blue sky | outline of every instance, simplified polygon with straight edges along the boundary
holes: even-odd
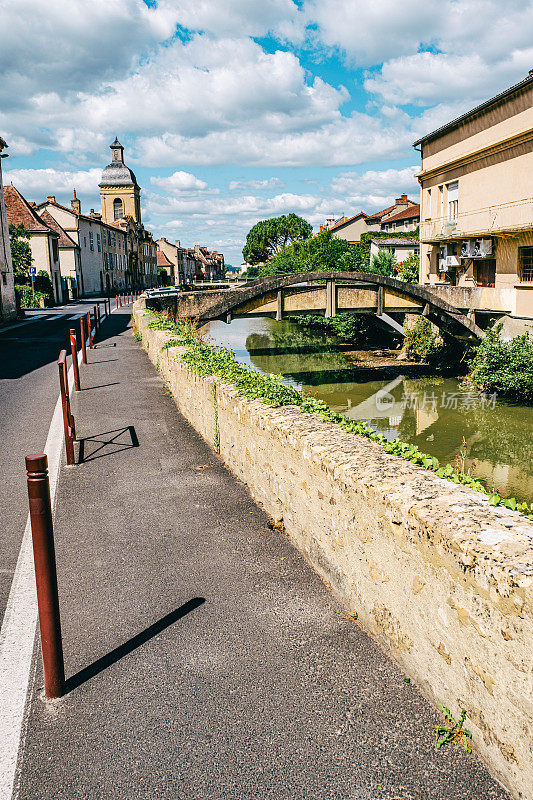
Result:
[[[38,201],[50,193],[67,203],[75,186],[84,210],[99,209],[98,180],[109,158],[109,144],[116,134],[126,148],[125,157],[142,187],[143,222],[155,233],[191,246],[198,243],[223,251],[227,261],[238,265],[246,232],[259,219],[295,211],[317,227],[327,217],[385,208],[401,192],[418,197],[415,173],[419,156],[410,146],[415,139],[523,78],[533,66],[533,3],[522,0],[425,0],[408,4],[394,0],[244,0],[90,0],[0,0],[0,133],[9,145],[10,158],[3,163],[6,182],[10,180],[30,199]]]

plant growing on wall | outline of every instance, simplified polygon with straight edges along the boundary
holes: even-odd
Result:
[[[449,725],[435,725],[434,728],[436,735],[436,750],[448,744],[453,744],[462,745],[467,752],[471,754],[472,750],[469,741],[472,737],[472,732],[462,726],[466,717],[466,710],[462,709],[458,722],[455,720],[449,709],[439,704],[446,722]]]
[[[186,351],[178,357],[192,373],[205,377],[218,377],[232,385],[238,394],[250,400],[256,399],[274,407],[292,405],[304,413],[317,413],[326,421],[335,423],[345,431],[358,435],[381,446],[387,453],[395,455],[432,471],[438,476],[490,496],[489,503],[493,505],[501,505],[520,512],[533,519],[533,503],[520,502],[513,498],[507,499],[493,493],[478,479],[467,472],[460,472],[456,465],[448,464],[442,467],[436,458],[419,450],[417,446],[397,439],[389,440],[381,433],[377,432],[363,421],[353,421],[331,410],[324,401],[305,394],[284,383],[282,376],[263,374],[250,369],[236,360],[234,353],[228,349],[214,346],[203,340],[192,323],[185,320],[172,321],[164,314],[148,311],[151,320],[148,327],[166,332],[175,336],[165,347],[182,345]]]
[[[440,340],[432,328],[431,323],[423,317],[418,317],[413,326],[406,328],[406,334],[404,338],[403,348],[408,357],[420,361],[425,361],[434,360],[442,346]]]

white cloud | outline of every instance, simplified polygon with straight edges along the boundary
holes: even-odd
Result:
[[[54,89],[62,93],[99,86],[99,82],[133,66],[140,51],[172,36],[178,17],[171,2],[159,2],[157,7],[150,8],[140,0],[94,0],[88,5],[86,0],[55,0],[47,4],[40,0],[2,0],[2,24],[0,28],[0,70],[2,77],[0,92],[17,105],[21,105],[38,90],[44,92]]]
[[[31,96],[23,108],[13,108],[0,114],[0,128],[5,128],[13,134],[34,129],[42,146],[95,153],[102,148],[102,137],[114,136],[118,124],[131,135],[160,138],[161,134],[168,131],[187,140],[214,133],[241,130],[248,138],[258,131],[270,132],[270,138],[296,131],[313,130],[341,116],[338,109],[348,96],[345,88],[336,89],[317,77],[311,81],[295,55],[281,50],[269,54],[251,39],[211,39],[199,34],[186,43],[176,40],[139,65],[125,77],[101,82],[97,92],[79,91],[75,95],[56,91],[40,91]],[[91,142],[89,133],[98,131],[98,137]],[[142,161],[145,154],[140,150],[137,157]]]
[[[309,35],[317,47],[325,46],[344,53],[348,62],[360,65],[371,65],[379,63],[389,57],[416,52],[421,42],[429,43],[437,34],[445,20],[444,3],[440,0],[426,0],[416,3],[400,3],[396,0],[326,0],[308,0],[304,6],[304,15],[308,24],[312,25]]]
[[[185,213],[209,217],[218,216],[226,218],[231,218],[240,215],[253,216],[257,215],[272,216],[290,211],[301,213],[314,208],[317,202],[317,197],[313,195],[306,195],[287,192],[279,194],[269,198],[255,195],[244,195],[233,198],[228,197],[223,200],[192,197],[180,198],[149,194],[146,205],[148,212],[156,216],[172,216]]]
[[[291,0],[235,0],[174,0],[172,5],[176,12],[180,25],[191,30],[208,32],[220,36],[233,35],[254,36],[262,36],[270,32],[282,31],[295,33],[299,13],[297,5]]]
[[[208,188],[208,184],[204,181],[197,178],[192,174],[184,171],[176,171],[168,177],[150,177],[150,183],[166,191],[170,194],[179,194],[183,192],[199,191],[203,191]]]
[[[402,193],[418,196],[419,189],[417,181],[414,176],[419,169],[418,165],[402,169],[390,169],[378,171],[370,170],[360,174],[353,172],[344,172],[332,179],[330,187],[333,192],[344,196],[349,200],[368,200],[372,197],[389,198]]]
[[[4,170],[4,183],[11,182],[20,190],[22,194],[30,199],[43,199],[48,195],[59,195],[71,197],[73,188],[81,195],[97,197],[99,192],[98,185],[103,171],[99,168],[95,168],[87,170],[65,171],[52,168],[43,168],[39,169],[18,169]]]
[[[152,166],[172,166],[178,163],[202,165],[212,165],[234,163],[252,166],[338,166],[362,163],[371,160],[402,157],[415,139],[420,126],[419,122],[414,123],[407,115],[396,114],[390,119],[355,112],[349,117],[338,116],[331,122],[316,126],[310,130],[277,132],[260,127],[242,125],[234,130],[211,132],[206,135],[188,137],[168,132],[161,136],[141,137],[137,145],[144,155],[144,164]]]
[[[254,190],[259,191],[281,188],[285,188],[285,183],[278,178],[274,177],[267,179],[252,180],[246,181],[231,181],[228,187],[230,191]]]
[[[365,81],[365,90],[378,95],[387,103],[431,105],[437,101],[454,101],[461,100],[465,108],[470,108],[476,100],[487,99],[502,89],[517,81],[517,76],[525,77],[533,63],[533,47],[519,51],[514,51],[501,61],[492,64],[487,62],[476,52],[463,55],[423,52],[386,62],[376,75],[369,75]]]

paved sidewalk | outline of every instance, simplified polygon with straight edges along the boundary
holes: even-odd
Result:
[[[341,607],[284,536],[270,529],[267,517],[217,457],[181,417],[155,369],[124,324],[124,315],[114,313],[104,325],[102,342],[81,372],[82,388],[73,405],[79,436],[84,438],[81,465],[61,470],[55,527],[66,666],[70,692],[58,702],[44,702],[39,657],[19,780],[20,800],[44,800],[164,798],[170,800],[334,800],[397,800],[499,800],[507,797],[476,757],[456,748],[435,752],[432,726],[440,718],[369,637],[342,615]]]

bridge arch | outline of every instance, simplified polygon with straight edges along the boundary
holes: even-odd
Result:
[[[220,318],[229,323],[234,316],[270,316],[280,320],[285,315],[316,313],[331,317],[344,312],[372,314],[401,334],[405,332],[402,327],[390,314],[401,312],[423,315],[444,333],[458,339],[475,340],[483,337],[483,332],[474,321],[453,306],[431,292],[429,288],[405,282],[395,278],[370,273],[330,271],[322,272],[283,274],[255,279],[238,288],[212,292],[206,291],[194,293],[194,299],[188,294],[175,295],[174,313],[178,316],[190,317],[201,323]]]

